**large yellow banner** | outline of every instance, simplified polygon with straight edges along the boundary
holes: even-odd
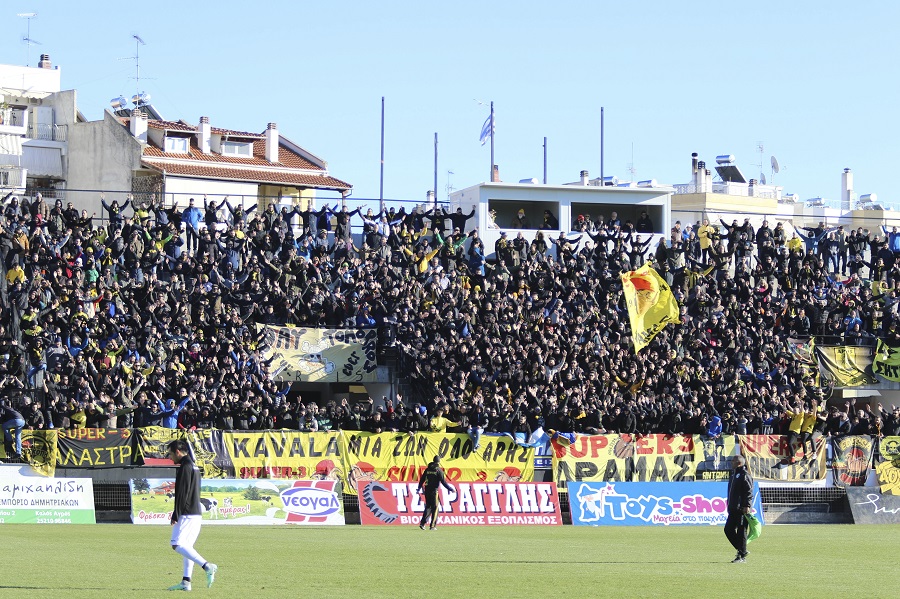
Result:
[[[876,472],[879,486],[883,494],[887,494],[900,495],[900,437],[896,436],[883,437],[880,444],[882,461],[876,465]]]
[[[264,331],[264,354],[266,359],[275,358],[270,368],[273,375],[282,380],[309,382],[372,382],[376,380],[376,355],[377,333],[376,329],[327,329],[265,326]]]
[[[342,459],[341,431],[309,433],[285,430],[255,432],[242,431],[222,432],[223,443],[237,478],[283,478],[325,480],[339,480],[346,485],[346,469]]]
[[[22,456],[35,471],[45,476],[54,476],[59,454],[56,430],[22,430]],[[4,447],[0,447],[0,458],[8,458]]]
[[[900,348],[893,348],[888,346],[880,339],[878,339],[876,352],[873,359],[872,366],[873,373],[886,379],[892,381],[900,381]]]
[[[413,435],[393,433],[371,433],[345,431],[343,435],[343,456],[348,469],[348,485],[344,492],[355,494],[359,481],[374,480],[393,482],[417,482],[430,461],[437,455],[441,455],[441,464],[449,481],[462,482],[495,481],[506,482],[532,482],[534,477],[534,448],[518,446],[511,437],[482,436],[480,448],[475,452],[470,436],[463,434],[434,433]]]
[[[565,492],[569,482],[578,482],[582,481],[595,482],[603,481],[618,482],[630,480],[630,467],[634,449],[630,435],[608,434],[610,435],[578,435],[570,445],[553,444],[553,470],[558,489]]]
[[[602,481],[619,482],[653,482],[694,481],[698,470],[695,461],[695,438],[691,436],[670,436],[659,434],[636,436],[626,434],[580,435],[568,446],[554,445],[553,464],[554,476],[558,489],[565,491],[569,482],[598,482]]]
[[[816,346],[816,356],[818,360],[820,371],[822,375],[834,381],[835,387],[850,387],[874,384],[878,381],[872,374],[873,356],[872,348],[851,346]]]
[[[639,269],[621,274],[623,291],[627,304],[635,351],[639,351],[649,343],[667,324],[680,322],[678,304],[669,286],[648,263]]]

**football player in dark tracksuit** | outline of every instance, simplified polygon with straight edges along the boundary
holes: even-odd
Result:
[[[417,492],[424,494],[425,502],[425,509],[419,525],[420,529],[424,530],[426,523],[430,520],[430,530],[435,530],[437,522],[438,512],[438,491],[442,484],[449,492],[454,489],[446,482],[444,472],[440,465],[440,456],[436,455],[432,461],[421,475]]]
[[[727,506],[728,514],[724,529],[725,535],[738,553],[732,563],[744,563],[747,555],[747,540],[748,526],[745,516],[751,512],[753,480],[746,466],[746,459],[742,456],[735,456],[732,460],[733,470],[728,483],[727,500]]]
[[[185,440],[174,440],[168,446],[170,459],[177,465],[175,488],[174,507],[171,518],[173,528],[171,543],[173,549],[183,556],[183,580],[168,589],[172,591],[191,591],[191,575],[195,563],[203,568],[207,577],[207,586],[211,587],[218,569],[217,565],[207,561],[192,547],[199,534],[202,520],[202,514],[200,501],[201,473],[192,459],[189,446]]]

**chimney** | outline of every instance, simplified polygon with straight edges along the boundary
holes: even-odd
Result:
[[[205,116],[201,116],[197,132],[197,140],[200,151],[204,154],[211,154],[211,127],[209,122],[209,118]]]
[[[497,165],[493,165],[492,172],[491,182],[501,182],[501,181],[499,173],[499,166]]]
[[[265,134],[266,138],[265,149],[265,157],[267,161],[274,163],[279,163],[279,136],[276,123],[269,122]]]
[[[431,205],[435,203],[435,193],[433,190],[429,190],[426,194],[426,205]]]
[[[130,122],[130,132],[136,139],[143,143],[147,143],[147,131],[148,127],[146,115],[139,109],[133,110]]]
[[[696,152],[691,154],[692,158],[692,174],[694,179],[696,179],[696,175],[698,171],[698,152],[697,154]]]
[[[853,175],[850,168],[845,168],[842,175],[842,185],[841,206],[841,210],[846,211],[851,209],[853,190]]]
[[[581,185],[585,186],[589,185],[589,172],[586,170],[582,170],[580,173]]]
[[[52,65],[51,63],[49,54],[41,54],[39,63],[38,64],[38,68],[47,69],[52,69]]]

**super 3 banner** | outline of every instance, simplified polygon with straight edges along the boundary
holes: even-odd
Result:
[[[817,440],[817,454],[792,461],[784,437],[776,435],[759,435],[737,436],[729,435],[717,437],[654,434],[642,436],[624,434],[578,435],[570,445],[554,444],[553,465],[554,478],[560,491],[565,491],[570,482],[683,482],[727,480],[731,469],[731,458],[739,454],[747,456],[753,477],[762,479],[785,480],[820,480],[825,478],[825,444]]]

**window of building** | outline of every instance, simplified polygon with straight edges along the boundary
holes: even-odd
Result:
[[[241,157],[252,157],[252,143],[232,141],[223,141],[221,145],[222,155],[229,155]]]
[[[186,154],[189,153],[189,139],[184,137],[173,137],[167,136],[165,139],[165,152]]]

